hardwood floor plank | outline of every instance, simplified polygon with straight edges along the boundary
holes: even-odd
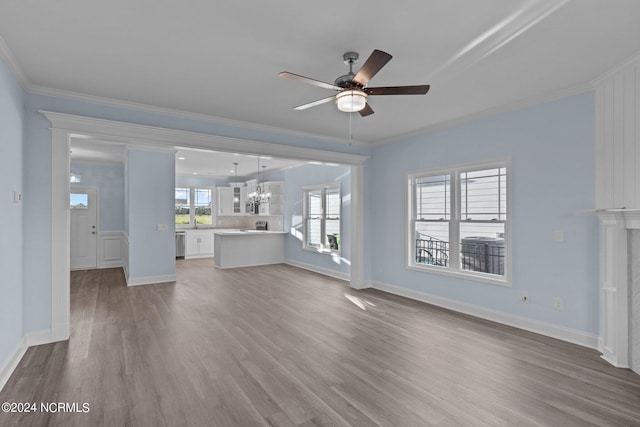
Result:
[[[596,351],[375,290],[351,291],[344,282],[286,265],[217,270],[210,259],[178,261],[176,282],[127,288],[122,269],[76,271],[71,274],[71,340],[29,348],[0,395],[0,402],[89,402],[90,412],[0,413],[0,426],[358,426],[640,426],[640,377],[629,370],[613,368],[601,359]]]

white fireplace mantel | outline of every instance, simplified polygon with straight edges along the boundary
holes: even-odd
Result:
[[[640,230],[640,209],[604,209],[595,211],[600,220],[600,330],[598,346],[603,358],[616,367],[628,368],[630,356],[629,310],[630,286],[629,268],[631,261],[631,255],[628,243],[628,230]]]

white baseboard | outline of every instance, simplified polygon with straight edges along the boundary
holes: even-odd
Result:
[[[129,277],[127,279],[127,286],[138,286],[142,285],[163,283],[170,282],[176,282],[176,275],[174,274],[172,275],[151,276],[141,277],[137,277],[133,278]]]
[[[0,366],[0,390],[1,392],[12,374],[25,353],[27,349],[26,337],[23,337],[17,344],[13,351],[9,355],[2,363]]]
[[[12,353],[8,357],[0,366],[0,392],[2,390],[24,355],[26,351],[29,347],[45,344],[53,342],[51,335],[51,330],[41,330],[43,331],[30,332],[23,336]]]
[[[209,258],[213,259],[215,255],[211,254],[199,254],[197,255],[193,255],[185,256],[184,259],[194,259]]]
[[[106,261],[102,260],[104,261],[100,261],[100,266],[99,264],[98,268],[101,269],[124,267],[124,262],[122,261]]]
[[[466,314],[488,320],[547,336],[590,348],[598,349],[598,336],[590,333],[560,326],[491,309],[446,298],[398,286],[376,281],[372,281],[372,287],[379,290],[420,301]]]
[[[26,345],[29,347],[45,344],[48,344],[54,342],[52,338],[51,330],[41,330],[43,331],[30,332],[25,335],[26,341]]]
[[[350,273],[343,273],[309,264],[287,258],[284,260],[285,264],[311,271],[338,279],[346,281],[350,281]]]
[[[358,290],[360,290],[373,287],[372,286],[372,281],[370,280],[364,280],[364,279],[357,283],[353,281],[350,282],[350,288]]]

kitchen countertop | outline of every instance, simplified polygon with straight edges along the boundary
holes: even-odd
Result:
[[[265,235],[284,234],[288,233],[284,231],[260,230],[249,229],[247,230],[230,229],[222,230],[215,230],[214,228],[213,232],[217,235],[235,235],[233,236],[240,235]]]

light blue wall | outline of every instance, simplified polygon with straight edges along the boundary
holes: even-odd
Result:
[[[80,183],[72,183],[71,187],[79,187],[86,186],[99,188],[99,231],[125,231],[124,190],[124,165],[116,165],[76,162],[71,162],[71,173],[80,175],[82,180]]]
[[[37,112],[39,106],[31,103],[32,97],[27,93],[26,100],[26,135],[24,153],[24,183],[25,187],[24,210],[24,222],[29,225],[24,227],[24,242],[25,252],[29,254],[23,261],[24,292],[25,332],[41,331],[50,329],[51,315],[51,160],[51,124],[44,116]]]
[[[23,148],[25,119],[24,106],[24,93],[20,85],[2,60],[0,60],[0,207],[0,224],[4,225],[0,242],[0,270],[2,274],[0,289],[0,369],[16,348],[23,334],[23,275],[21,267],[23,263],[23,203],[13,203],[13,191],[24,192],[23,177]]]
[[[349,274],[350,270],[351,248],[351,233],[350,229],[351,211],[351,178],[350,167],[318,165],[309,164],[281,171],[282,178],[275,174],[267,175],[269,180],[282,179],[285,183],[285,205],[284,230],[288,232],[285,242],[285,258],[288,259],[345,274]],[[302,249],[302,230],[303,198],[302,187],[331,183],[340,181],[341,187],[342,204],[341,219],[341,257],[336,257]]]
[[[427,134],[374,148],[372,158],[372,174],[370,179],[371,241],[372,246],[371,275],[374,280],[492,309],[596,334],[598,330],[598,229],[595,217],[575,215],[577,211],[593,209],[595,181],[594,118],[594,97],[591,92]],[[406,217],[406,172],[493,159],[507,156],[512,158],[512,224],[513,288],[508,288],[445,276],[409,270],[405,267]],[[564,297],[564,311],[557,311],[552,308],[553,297]],[[565,242],[561,243],[553,241],[554,230],[564,230]],[[529,292],[530,304],[521,304],[518,298],[521,291]]]
[[[128,271],[130,279],[170,275],[175,275],[175,221],[174,214],[175,192],[175,162],[173,153],[144,152],[131,150],[127,154],[126,160],[128,172],[126,185],[127,189],[129,232],[129,252]],[[155,229],[159,223],[167,226],[167,230],[161,231]]]

